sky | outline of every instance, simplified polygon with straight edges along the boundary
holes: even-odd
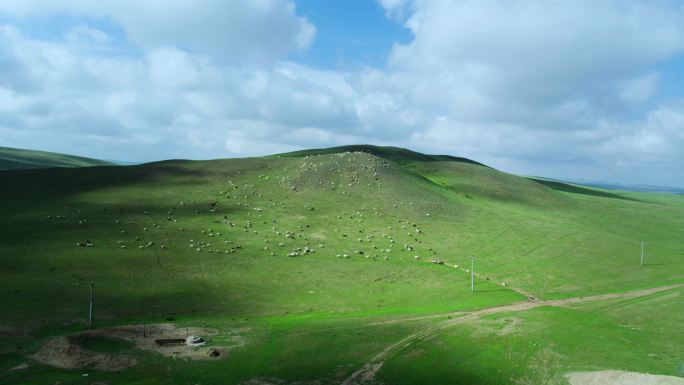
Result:
[[[254,0],[116,0],[25,0],[0,2],[0,146],[48,150],[110,160],[137,162],[176,158],[201,159],[254,156],[301,149],[365,143],[404,147],[423,152],[467,157],[508,172],[524,175],[684,187],[684,1],[680,0]]]

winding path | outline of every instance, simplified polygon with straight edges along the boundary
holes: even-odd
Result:
[[[457,312],[438,315],[441,317],[451,315],[459,315],[460,317],[441,322],[412,334],[391,345],[376,355],[368,362],[345,379],[342,385],[361,385],[371,382],[387,358],[413,343],[427,338],[439,331],[454,325],[464,323],[485,315],[497,313],[523,311],[542,306],[550,306],[561,307],[565,305],[596,301],[601,301],[613,299],[623,299],[636,298],[684,286],[684,283],[646,289],[643,289],[620,293],[612,293],[582,297],[576,297],[557,300],[542,300],[526,302],[521,302],[505,305],[492,307],[470,312]]]

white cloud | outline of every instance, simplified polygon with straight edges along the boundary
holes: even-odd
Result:
[[[634,164],[636,159],[639,162],[655,162],[667,167],[667,162],[681,162],[684,157],[682,153],[684,146],[684,101],[677,101],[650,111],[644,119],[627,125],[618,123],[602,122],[602,128],[613,132],[601,145],[599,151],[604,154],[616,156],[621,154],[627,158],[632,158],[629,163]],[[639,155],[635,159],[628,155],[633,154]]]
[[[657,65],[684,51],[684,9],[671,1],[536,2],[517,0],[457,1],[435,0],[379,0],[389,16],[403,21],[414,35],[409,43],[395,45],[384,69],[365,68],[348,72],[320,69],[287,61],[287,54],[308,47],[316,29],[297,13],[292,2],[283,0],[233,1],[204,0],[200,3],[154,0],[135,2],[138,12],[129,12],[133,0],[114,3],[77,0],[42,3],[29,0],[20,2],[0,2],[0,13],[14,17],[48,16],[65,12],[91,18],[108,18],[119,24],[141,53],[116,52],[118,41],[93,25],[81,22],[66,32],[62,41],[46,41],[22,34],[16,27],[0,26],[0,137],[9,145],[43,148],[113,159],[146,160],[177,157],[200,158],[264,154],[301,148],[367,142],[405,146],[425,151],[457,154],[519,173],[588,179],[595,178],[680,184],[677,171],[684,167],[684,109],[680,102],[658,98],[660,86],[668,81]]]
[[[146,58],[146,63],[150,79],[156,85],[160,87],[197,89],[205,87],[220,79],[215,68],[211,66],[209,58],[190,54],[175,48],[160,48],[149,53]]]
[[[647,101],[656,91],[658,82],[660,77],[657,73],[648,73],[648,74],[631,79],[624,80],[618,83],[618,95],[621,100],[630,103],[641,103]]]
[[[282,58],[290,52],[309,48],[315,36],[315,27],[304,18],[296,15],[294,2],[287,0],[199,0],[195,1],[175,0],[129,0],[107,1],[75,0],[55,0],[46,2],[40,0],[0,1],[0,14],[18,17],[45,16],[66,14],[96,18],[109,19],[122,28],[131,41],[147,49],[163,46],[177,46],[187,48],[194,51],[216,55],[231,63],[250,64],[266,62]],[[82,37],[85,32],[82,27],[77,33]]]
[[[684,14],[680,8],[663,1],[645,2],[604,1],[542,2],[511,0],[470,1],[427,1],[415,0],[415,12],[406,23],[416,37],[411,43],[396,46],[389,61],[395,70],[419,75],[424,82],[414,81],[413,84],[433,83],[431,89],[440,84],[449,91],[438,97],[453,106],[464,105],[466,112],[472,108],[468,104],[478,100],[486,105],[515,103],[519,105],[513,114],[502,110],[503,118],[518,118],[514,115],[528,105],[544,109],[566,103],[568,98],[586,98],[593,104],[598,99],[618,96],[604,94],[611,91],[610,85],[642,75],[644,70],[684,49]],[[485,107],[481,113],[490,115],[493,111]]]
[[[402,20],[406,15],[408,11],[408,8],[411,2],[410,0],[377,0],[380,4],[385,10],[387,16],[396,20]]]
[[[85,24],[80,24],[70,29],[66,34],[66,40],[72,44],[95,45],[103,45],[109,43],[111,40],[110,36],[103,32],[95,28],[93,28]]]
[[[0,38],[0,137],[11,138],[16,142],[32,143],[36,137],[52,137],[57,142],[71,142],[70,137],[77,135],[97,140],[110,137],[113,146],[125,143],[125,157],[135,160],[185,156],[201,158],[262,153],[268,149],[291,149],[304,143],[319,145],[351,136],[334,132],[338,130],[355,130],[360,126],[355,111],[356,94],[342,73],[317,70],[286,62],[278,63],[268,69],[244,69],[228,66],[205,55],[192,54],[174,47],[156,48],[140,58],[126,56],[102,57],[97,49],[91,54],[66,42],[46,42],[26,37],[14,28],[6,27]],[[102,151],[85,141],[62,151],[82,153],[96,156],[93,150]],[[122,158],[113,153],[103,156],[109,158]],[[155,151],[150,153],[150,143],[156,144]]]

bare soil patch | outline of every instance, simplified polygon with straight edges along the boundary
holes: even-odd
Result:
[[[571,385],[684,385],[684,378],[671,376],[659,375],[654,375],[634,372],[616,371],[608,370],[610,371],[578,372],[568,373],[566,376]]]
[[[205,337],[215,336],[219,334],[217,329],[202,327],[176,327],[173,323],[147,325],[131,325],[93,330],[68,336],[63,336],[50,338],[47,342],[32,358],[41,363],[55,367],[67,369],[74,369],[88,367],[104,371],[119,371],[134,365],[138,362],[132,356],[120,351],[115,353],[89,350],[81,346],[84,342],[91,338],[114,341],[119,340],[132,343],[134,348],[145,351],[153,351],[168,357],[198,360],[213,360],[227,358],[229,349],[224,346],[196,346],[188,345],[160,346],[154,340],[159,339],[179,338],[184,339],[188,336],[197,335]]]
[[[52,338],[32,357],[37,361],[44,364],[59,368],[68,369],[74,369],[88,367],[103,371],[119,371],[134,365],[138,362],[131,356],[122,354],[110,354],[98,352],[93,352],[82,348],[77,344],[72,336],[61,336]]]
[[[143,325],[127,325],[119,327],[100,329],[82,334],[114,339],[121,339],[134,343],[136,348],[145,351],[153,351],[168,357],[193,359],[194,360],[212,360],[226,358],[228,354],[228,347],[220,346],[192,346],[188,345],[160,346],[154,341],[157,339],[184,339],[189,336],[196,335],[204,337],[209,337],[219,335],[218,329],[203,327],[179,327],[170,323],[145,325],[143,331]],[[218,355],[212,354],[213,351],[218,352]]]
[[[519,326],[522,321],[519,317],[509,317],[497,319],[490,319],[484,318],[479,320],[479,322],[472,325],[478,332],[486,333],[491,334],[495,334],[499,336],[504,336],[512,334],[517,330]]]

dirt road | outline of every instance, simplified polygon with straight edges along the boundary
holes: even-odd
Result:
[[[371,382],[387,358],[411,344],[429,337],[433,335],[438,331],[452,326],[470,321],[482,316],[497,313],[523,311],[542,306],[551,306],[560,307],[568,305],[594,301],[601,301],[613,299],[622,299],[637,298],[683,286],[684,284],[674,284],[665,286],[619,293],[611,293],[592,296],[578,297],[556,300],[545,300],[522,302],[487,308],[471,312],[456,312],[448,314],[440,314],[439,317],[450,316],[459,316],[459,317],[440,322],[432,326],[410,335],[383,350],[345,380],[341,385],[359,385]]]

